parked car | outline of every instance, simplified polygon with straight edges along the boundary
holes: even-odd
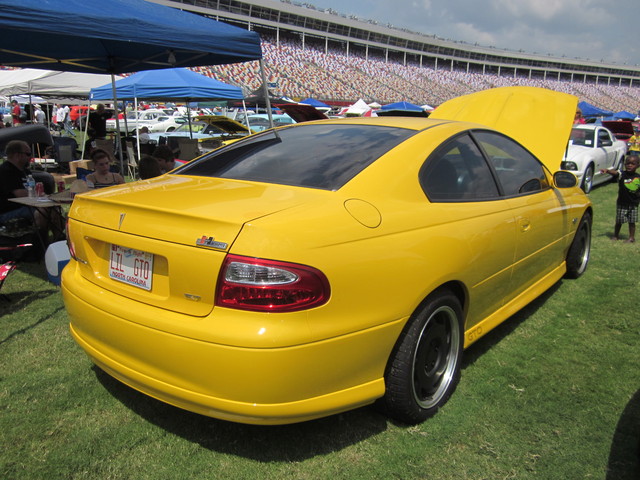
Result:
[[[188,118],[181,116],[161,116],[157,118],[156,122],[151,124],[148,128],[150,133],[157,132],[172,132],[178,128],[188,123]]]
[[[590,192],[593,186],[611,181],[611,175],[599,173],[601,169],[618,169],[627,151],[627,145],[625,141],[619,140],[605,127],[594,124],[574,125],[572,130],[568,147],[561,164],[561,169],[571,171],[578,178],[580,186],[586,193]]]
[[[227,117],[218,115],[207,115],[200,116],[188,123],[182,125],[171,132],[161,133],[157,132],[149,134],[150,142],[160,144],[168,143],[170,138],[174,137],[183,137],[194,138],[198,140],[199,148],[202,152],[207,152],[219,147],[225,143],[251,134],[247,127]]]
[[[63,271],[62,290],[73,337],[98,366],[126,384],[163,401],[202,414],[233,421],[260,424],[292,423],[329,415],[376,402],[392,417],[411,424],[433,415],[449,399],[459,381],[463,350],[564,277],[578,277],[586,270],[590,253],[592,208],[571,172],[551,172],[566,146],[578,98],[534,87],[493,88],[446,102],[429,118],[395,117],[354,118],[305,122],[248,136],[154,179],[77,195],[69,213],[68,234],[72,259]]]
[[[167,116],[166,112],[161,109],[147,109],[149,110],[133,111],[127,112],[126,119],[119,119],[120,127],[121,132],[127,132],[128,135],[133,135],[143,126],[150,128],[156,123],[157,123],[159,118],[163,118]],[[106,121],[106,127],[107,131],[116,131],[116,121],[114,117]]]
[[[271,127],[268,114],[254,114],[246,117],[245,122],[253,132],[259,132]],[[284,126],[296,123],[293,118],[286,114],[273,114],[272,117],[274,127]]]
[[[70,106],[69,117],[72,123],[75,128],[81,128],[85,125],[82,119],[86,118],[87,112],[94,110],[88,106],[76,105]]]

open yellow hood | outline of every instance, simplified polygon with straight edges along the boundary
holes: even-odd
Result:
[[[480,124],[497,130],[515,139],[541,160],[552,173],[558,170],[569,139],[578,101],[576,96],[536,87],[501,87],[454,98],[442,104],[431,114],[429,118],[471,122]]]

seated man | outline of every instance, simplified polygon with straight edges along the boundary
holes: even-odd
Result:
[[[28,193],[25,187],[27,177],[30,173],[27,167],[29,165],[32,154],[29,144],[21,140],[12,140],[7,145],[5,151],[8,159],[0,165],[0,225],[10,220],[20,218],[35,222],[39,229],[46,234],[49,227],[55,227],[57,231],[62,232],[64,223],[61,214],[56,207],[55,215],[44,215],[36,208],[11,202],[9,198],[27,197]]]
[[[19,140],[12,140],[7,145],[5,151],[8,159],[0,166],[0,223],[4,223],[8,220],[18,218],[33,219],[34,217],[30,207],[11,202],[10,203],[9,198],[24,197],[29,196],[25,186],[27,179],[28,172],[27,167],[29,165],[32,154],[30,147],[26,142]]]

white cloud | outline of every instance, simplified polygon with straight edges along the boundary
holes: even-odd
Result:
[[[377,20],[381,24],[389,23],[415,31],[444,38],[500,48],[560,56],[573,57],[619,63],[640,64],[640,51],[632,44],[640,15],[640,0],[618,0],[614,3],[597,0],[397,0],[390,2],[375,0],[307,0],[323,8],[329,7],[341,13],[355,12],[360,18]]]

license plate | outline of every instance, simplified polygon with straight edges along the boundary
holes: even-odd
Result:
[[[146,252],[129,248],[122,247],[118,245],[112,244],[110,254],[109,275],[112,279],[140,288],[147,290],[151,290],[153,267],[153,254]]]

